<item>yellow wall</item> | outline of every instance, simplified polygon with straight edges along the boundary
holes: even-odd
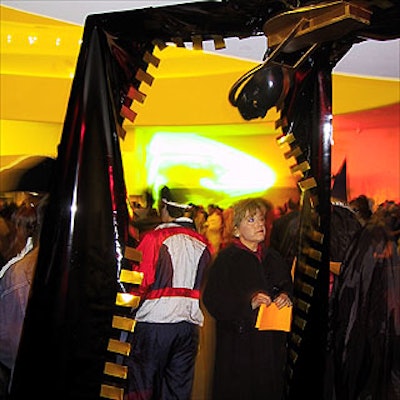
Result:
[[[82,27],[14,10],[0,5],[1,16],[0,111],[0,167],[13,156],[29,154],[56,156],[83,31]],[[243,74],[256,66],[255,62],[184,48],[168,47],[161,51],[156,49],[154,53],[161,61],[159,68],[150,66],[148,71],[155,79],[151,88],[144,83],[140,89],[148,96],[143,104],[134,102],[133,109],[139,114],[133,124],[128,121],[124,122],[127,133],[125,141],[121,143],[124,164],[130,165],[144,157],[137,145],[144,133],[155,132],[161,127],[165,130],[180,132],[194,131],[209,136],[208,130],[215,130],[220,136],[251,135],[278,135],[273,123],[280,117],[275,109],[270,110],[263,120],[247,122],[242,119],[237,109],[228,103],[228,93],[234,82]],[[379,107],[400,102],[400,89],[399,80],[333,74],[333,115],[342,114]],[[132,191],[144,181],[143,171],[136,169],[126,169],[128,189]],[[262,145],[256,151],[263,152]]]

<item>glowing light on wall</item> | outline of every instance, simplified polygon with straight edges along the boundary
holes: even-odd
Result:
[[[263,192],[275,184],[276,178],[275,172],[266,164],[245,153],[219,142],[190,133],[176,133],[158,132],[152,138],[147,148],[146,168],[148,172],[147,180],[148,186],[156,189],[166,184],[172,187],[183,188],[200,187],[207,190],[220,192],[230,197],[238,197],[248,195],[255,195]]]
[[[30,45],[31,45],[35,44],[37,40],[37,36],[28,36],[28,41]]]

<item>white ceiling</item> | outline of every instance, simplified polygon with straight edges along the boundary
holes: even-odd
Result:
[[[1,4],[25,11],[84,26],[86,17],[91,14],[128,10],[150,7],[160,7],[170,5],[194,2],[190,0],[138,0],[122,1],[116,0],[100,1],[94,0],[90,1],[72,0],[59,1],[55,0],[43,0],[39,1],[31,0],[1,0]],[[335,67],[333,71],[339,73],[400,79],[400,39],[387,41],[378,41],[370,40],[354,45]],[[227,48],[223,50],[218,50],[218,53],[257,61],[261,61],[266,49],[266,41],[264,37],[256,37],[242,40],[234,39],[227,41]],[[211,48],[204,48],[208,51],[215,51]],[[197,0],[197,2],[205,0]]]

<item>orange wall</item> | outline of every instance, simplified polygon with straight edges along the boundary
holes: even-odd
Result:
[[[376,205],[381,203],[386,200],[400,201],[400,136],[399,125],[390,127],[366,129],[362,130],[344,130],[334,134],[334,144],[332,148],[332,173],[334,174],[338,172],[344,159],[346,159],[347,164],[348,186],[348,199],[354,198],[361,194],[365,194],[369,198],[373,199]]]

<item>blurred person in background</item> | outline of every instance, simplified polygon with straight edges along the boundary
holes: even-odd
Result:
[[[197,232],[205,236],[206,227],[205,226],[207,219],[207,213],[202,205],[198,205],[190,204],[193,206],[194,212],[194,221],[196,228]]]
[[[361,195],[351,200],[350,199],[349,205],[350,207],[356,215],[361,224],[364,226],[368,220],[369,220],[372,215],[372,207],[371,202],[365,195]]]
[[[216,205],[210,203],[207,208],[207,215],[208,213],[207,219],[204,225],[205,229],[205,235],[207,239],[211,245],[214,255],[219,251],[222,241],[223,222],[222,209]]]
[[[332,329],[334,364],[335,399],[343,400],[357,400],[361,399],[382,400],[400,400],[400,256],[397,245],[400,234],[400,204],[389,200],[380,205],[352,240],[342,263],[337,285],[332,293],[333,303]]]
[[[44,210],[47,203],[46,195],[36,206],[30,202],[24,203],[15,210],[11,218],[12,226],[8,261],[0,268],[0,365],[2,381],[0,385],[2,391],[1,396],[5,398],[11,383],[13,370],[16,359],[28,301],[31,285],[34,275],[39,248],[39,240]]]
[[[2,206],[0,212],[0,266],[3,266],[13,255],[14,249],[11,242],[14,242],[13,228],[13,224],[11,220],[11,217],[18,207],[16,203],[14,202],[9,203],[5,202]]]

